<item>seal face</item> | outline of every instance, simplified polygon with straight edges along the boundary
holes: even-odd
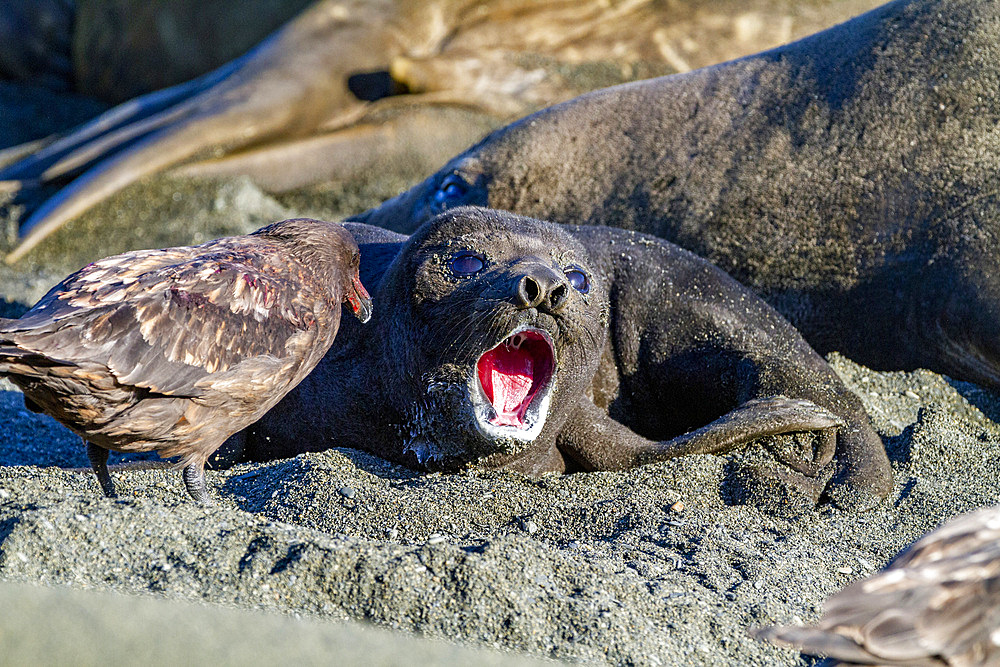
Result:
[[[565,396],[585,391],[583,377],[592,372],[605,341],[607,298],[601,283],[590,278],[587,251],[559,228],[521,217],[511,226],[510,217],[501,224],[500,213],[477,211],[475,217],[458,210],[423,235],[415,235],[388,271],[387,281],[409,282],[410,303],[391,303],[397,314],[408,312],[406,331],[418,337],[421,360],[416,366],[426,369],[411,388],[419,397],[402,410],[409,413],[404,429],[408,449],[420,463],[448,467],[499,454],[517,455],[552,429],[557,429],[566,415],[553,414],[552,405],[568,402]],[[411,392],[398,392],[401,400]]]

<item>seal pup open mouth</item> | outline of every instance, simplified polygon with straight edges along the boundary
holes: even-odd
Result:
[[[538,435],[545,421],[551,392],[555,357],[551,337],[544,331],[533,328],[524,328],[514,332],[494,347],[482,354],[476,363],[471,385],[471,400],[479,429],[490,437],[512,437],[522,440],[532,440]]]

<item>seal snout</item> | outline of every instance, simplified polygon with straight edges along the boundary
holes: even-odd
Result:
[[[569,290],[565,276],[542,263],[528,265],[523,268],[524,273],[517,281],[515,289],[515,304],[519,309],[538,308],[552,312],[560,311],[566,303],[569,295]]]
[[[490,414],[484,415],[486,423],[498,427],[513,427],[519,430],[532,430],[533,426],[540,425],[537,405],[531,416],[528,410],[536,403],[535,399],[547,396],[555,365],[553,347],[547,336],[539,330],[529,329],[512,334],[481,356],[475,367],[479,386],[492,409]]]

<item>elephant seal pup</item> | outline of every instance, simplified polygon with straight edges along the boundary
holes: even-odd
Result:
[[[780,474],[815,501],[823,492],[835,457],[837,470],[828,491],[839,504],[866,506],[888,493],[891,477],[886,453],[858,400],[786,321],[765,303],[708,262],[659,239],[622,230],[599,227],[563,227],[499,211],[461,207],[434,218],[408,237],[365,225],[348,225],[362,251],[362,276],[380,307],[364,331],[347,322],[327,357],[304,382],[233,444],[250,460],[263,460],[337,446],[361,449],[417,469],[508,468],[534,476],[548,471],[613,470],[691,453],[722,453],[765,435],[814,430],[823,432],[807,450],[778,455],[788,470]]]
[[[249,235],[219,239],[199,246],[138,251],[105,258],[64,279],[18,320],[0,319],[0,372],[23,390],[28,408],[48,413],[86,440],[90,460],[105,496],[116,495],[107,467],[108,451],[156,451],[163,457],[180,456],[186,488],[194,499],[209,504],[203,470],[206,460],[231,434],[254,422],[312,370],[332,344],[340,322],[342,301],[364,322],[371,316],[371,301],[358,276],[359,251],[353,238],[340,224],[297,218],[268,225]]]
[[[1000,389],[1000,208],[995,174],[1000,173],[1000,44],[996,38],[1000,4],[989,0],[898,0],[845,23],[785,47],[706,69],[597,91],[540,112],[496,132],[449,163],[429,179],[355,220],[408,233],[436,212],[457,204],[486,205],[557,222],[612,225],[655,234],[707,258],[761,295],[792,322],[821,354],[835,349],[876,370],[925,368]]]

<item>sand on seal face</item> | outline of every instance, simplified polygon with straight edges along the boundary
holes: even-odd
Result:
[[[58,466],[87,465],[82,447],[45,417],[26,412],[18,392],[0,392],[0,422],[13,425],[0,438],[0,525],[0,579],[199,600],[327,618],[369,620],[385,627],[560,659],[647,664],[800,664],[798,654],[755,642],[744,634],[747,626],[814,620],[826,595],[884,565],[902,547],[954,514],[997,502],[1000,465],[1000,396],[925,371],[876,373],[833,354],[831,363],[862,398],[890,451],[897,482],[887,501],[864,515],[739,504],[738,468],[749,455],[688,457],[625,472],[550,476],[534,482],[510,473],[418,474],[353,450],[337,450],[208,473],[209,486],[222,505],[205,511],[187,500],[168,469],[119,472],[120,500],[101,499],[90,471],[75,472]]]

